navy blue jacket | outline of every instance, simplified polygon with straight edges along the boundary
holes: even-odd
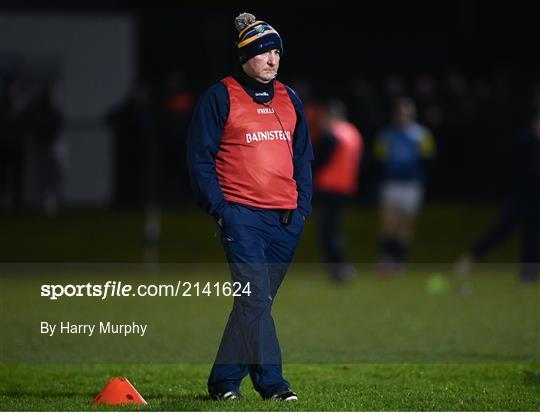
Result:
[[[218,182],[215,159],[221,145],[221,135],[228,117],[230,106],[228,92],[223,82],[218,82],[209,88],[199,100],[195,109],[188,133],[187,146],[187,160],[191,183],[197,202],[205,211],[217,218],[221,218],[227,203]],[[297,184],[298,200],[298,210],[305,218],[311,214],[312,180],[311,164],[313,157],[310,136],[302,103],[294,91],[288,87],[286,88],[296,111],[297,122],[293,138],[293,157],[294,173],[293,177]],[[235,78],[252,98],[262,102],[269,102],[273,97],[273,82],[267,85],[263,85],[249,79],[243,74],[234,74]]]

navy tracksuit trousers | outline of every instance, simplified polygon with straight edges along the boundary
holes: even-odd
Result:
[[[239,282],[243,285],[250,282],[251,296],[243,295],[234,298],[234,304],[227,323],[213,368],[208,381],[210,395],[230,391],[238,391],[242,379],[249,374],[255,389],[266,399],[276,392],[290,388],[289,384],[282,376],[281,353],[271,312],[271,308],[280,285],[292,260],[303,226],[304,219],[296,209],[293,213],[290,225],[285,225],[280,222],[280,215],[278,211],[262,209],[231,203],[224,212],[221,234],[221,241],[226,254],[233,282]]]

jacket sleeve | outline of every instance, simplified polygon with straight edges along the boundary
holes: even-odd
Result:
[[[313,189],[312,176],[312,162],[314,158],[308,126],[302,103],[296,93],[292,89],[287,88],[288,92],[297,114],[297,121],[293,139],[293,150],[294,178],[297,184],[298,200],[298,208],[301,214],[305,217],[310,216],[312,211],[311,202]]]
[[[229,100],[227,90],[221,82],[212,86],[200,99],[194,111],[187,136],[187,161],[191,185],[198,205],[202,207],[205,211],[217,218],[221,218],[227,203],[219,184],[216,172],[216,156],[220,148],[222,132],[229,114]]]

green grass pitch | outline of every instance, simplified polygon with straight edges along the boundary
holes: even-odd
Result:
[[[90,298],[51,302],[39,297],[39,284],[54,279],[103,280],[125,278],[134,283],[173,279],[226,281],[226,271],[209,266],[195,267],[173,266],[167,275],[151,278],[143,270],[129,271],[111,266],[87,267],[73,274],[51,266],[34,266],[31,274],[12,276],[9,266],[1,265],[2,275],[0,290],[0,411],[79,411],[83,410],[220,411],[539,411],[540,403],[540,285],[520,286],[516,280],[516,266],[492,265],[478,268],[471,278],[473,296],[461,298],[449,264],[412,265],[403,276],[393,279],[378,279],[370,265],[376,250],[376,214],[368,210],[349,212],[348,221],[352,261],[363,262],[359,277],[350,285],[339,287],[331,284],[320,267],[300,264],[293,267],[280,291],[273,310],[284,357],[284,374],[300,397],[299,403],[285,404],[260,400],[247,377],[242,384],[243,401],[225,403],[208,400],[206,393],[207,376],[231,305],[231,299],[114,299],[98,303]],[[135,213],[125,215],[72,212],[53,220],[35,215],[0,217],[0,226],[14,236],[1,239],[2,262],[49,261],[140,262],[142,217]],[[471,207],[471,219],[465,223],[456,219],[465,215],[462,209],[428,209],[419,223],[417,243],[413,252],[415,262],[450,262],[494,216],[494,210],[486,214]],[[164,213],[163,243],[160,247],[160,258],[170,262],[220,262],[222,258],[218,243],[211,237],[212,225],[202,213]],[[135,320],[147,321],[151,329],[145,338],[42,338],[37,332],[39,319],[61,320],[67,318]],[[90,402],[113,376],[127,376],[148,402],[145,407],[115,407],[93,406]],[[317,257],[311,222],[304,234],[297,262],[315,262]],[[426,288],[432,274],[442,274],[448,282],[448,287],[434,292]],[[510,260],[516,253],[514,240],[509,247],[496,253],[500,260]]]
[[[33,365],[3,366],[1,370],[0,403],[2,410],[19,411],[117,410],[194,411],[374,411],[536,411],[540,403],[540,367],[518,364],[504,365],[380,365],[344,364],[340,365],[285,365],[285,374],[294,384],[300,398],[299,403],[287,404],[261,400],[247,381],[241,387],[246,400],[228,403],[209,401],[204,391],[209,365]],[[89,403],[111,375],[127,375],[149,404],[142,407],[97,407]]]

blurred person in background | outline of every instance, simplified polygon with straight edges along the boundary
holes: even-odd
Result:
[[[145,221],[143,233],[144,255],[144,262],[156,263],[159,259],[158,253],[161,231],[161,215],[159,189],[161,185],[160,176],[160,144],[157,131],[157,109],[153,101],[150,87],[142,82],[137,82],[132,86],[126,99],[118,106],[112,109],[106,116],[106,121],[113,133],[114,184],[113,194],[114,206],[121,208],[136,208],[141,206],[145,208]]]
[[[193,97],[187,89],[187,83],[185,75],[180,71],[173,71],[166,76],[158,92],[159,105],[157,114],[158,118],[157,126],[160,145],[159,152],[159,195],[162,205],[183,205],[189,190],[189,180],[187,168],[185,164],[186,154],[186,144],[185,140],[193,107]]]
[[[29,137],[33,142],[36,149],[40,202],[45,212],[51,216],[56,215],[61,197],[62,171],[59,147],[59,136],[63,123],[63,117],[58,107],[59,91],[57,85],[49,85],[25,111],[23,116]]]
[[[249,283],[251,294],[236,297],[208,382],[210,397],[220,400],[232,400],[241,398],[239,391],[241,380],[249,374],[256,390],[264,399],[295,401],[297,397],[283,376],[281,352],[271,311],[277,293],[292,259],[307,217],[311,212],[312,181],[311,164],[313,155],[302,103],[294,91],[276,80],[283,50],[281,37],[273,27],[248,13],[242,13],[234,20],[238,35],[237,49],[240,65],[234,73],[209,88],[196,105],[188,135],[188,165],[192,186],[198,202],[216,220],[233,281],[245,286]]]
[[[155,136],[155,117],[152,109],[150,91],[147,85],[141,82],[137,82],[130,89],[127,96],[121,103],[110,110],[105,116],[105,120],[113,135],[113,203],[115,207],[120,208],[139,207],[145,204],[148,197],[144,181],[155,174],[147,170],[146,159],[156,151],[148,147]]]
[[[20,106],[20,97],[21,93],[19,80],[13,75],[5,75],[0,86],[0,208],[19,210],[22,206],[22,192],[25,158],[24,124],[22,120]]]
[[[493,249],[509,237],[519,226],[522,230],[520,283],[526,284],[537,281],[540,275],[540,108],[532,118],[530,126],[519,136],[515,147],[510,169],[513,173],[512,188],[509,198],[505,203],[497,220],[491,227],[456,264],[456,274],[462,276],[467,275],[471,268],[472,264],[479,261]]]
[[[382,175],[382,184],[380,189],[382,217],[382,229],[378,267],[379,275],[390,275],[400,269],[402,264],[406,261],[413,235],[415,219],[421,207],[427,170],[427,165],[433,158],[435,154],[435,146],[434,139],[430,131],[425,127],[416,122],[416,105],[412,99],[405,97],[400,97],[396,99],[392,114],[392,124],[384,129],[376,139],[374,149],[375,159],[379,162]]]
[[[343,226],[343,212],[347,201],[356,194],[358,185],[358,174],[364,146],[362,137],[356,126],[346,120],[346,106],[339,100],[332,100],[323,106],[318,119],[319,126],[317,136],[313,141],[315,158],[313,162],[314,184],[314,202],[319,240],[322,249],[324,262],[328,265],[328,269],[332,280],[339,283],[349,281],[355,276],[355,268],[346,261],[346,239]]]

